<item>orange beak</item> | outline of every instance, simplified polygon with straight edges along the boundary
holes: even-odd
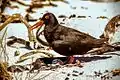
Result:
[[[31,29],[29,30],[32,30],[40,26],[40,27],[45,23],[43,22],[45,21],[41,20],[35,24],[29,28]]]

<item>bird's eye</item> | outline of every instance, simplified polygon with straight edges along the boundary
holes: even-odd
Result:
[[[45,19],[49,19],[49,16],[45,16]]]

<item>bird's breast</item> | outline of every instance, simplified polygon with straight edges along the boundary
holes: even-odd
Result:
[[[60,34],[54,31],[48,32],[49,31],[45,29],[44,31],[44,35],[46,39],[48,42],[48,43],[52,43],[54,41],[59,39],[60,35]]]

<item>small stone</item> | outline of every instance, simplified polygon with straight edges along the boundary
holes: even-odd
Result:
[[[94,72],[97,76],[97,72],[95,71]]]
[[[58,18],[66,18],[68,16],[63,15],[59,15]]]
[[[98,75],[102,75],[102,74],[99,70]]]
[[[76,74],[72,74],[72,76],[79,76]]]
[[[66,18],[64,18],[63,20],[64,22]]]
[[[86,16],[77,16],[77,18],[86,18]]]
[[[110,72],[108,70],[104,70],[106,71],[104,73]]]
[[[21,53],[17,50],[16,52],[15,50],[14,56],[19,56],[20,54]]]
[[[66,76],[65,80],[69,80],[68,76],[67,78]]]
[[[87,16],[90,17],[91,19],[91,16]]]
[[[62,74],[65,74],[65,72],[62,72]]]
[[[77,71],[73,70],[74,73],[80,73]]]
[[[81,75],[85,72],[80,72],[79,75]]]
[[[64,24],[66,23],[60,22],[60,24]]]
[[[71,5],[71,9],[76,9],[76,7],[72,6]]]
[[[75,18],[76,16],[77,15],[73,14],[69,16],[69,20],[71,18]]]
[[[69,72],[67,75],[68,76],[70,76]]]

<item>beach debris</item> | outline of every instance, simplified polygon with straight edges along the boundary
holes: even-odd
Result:
[[[79,73],[79,75],[83,75],[84,71],[83,71]]]
[[[39,58],[38,59],[36,59],[36,61],[31,64],[33,65],[33,68],[30,70],[30,72],[33,72],[34,70],[39,70],[40,68],[43,68],[43,66],[46,66],[46,64],[41,60]],[[45,67],[44,67],[45,68]]]
[[[89,8],[87,7],[81,6],[81,9],[83,9],[87,10]]]
[[[28,21],[37,21],[39,19],[34,19],[28,12],[25,16],[25,19]]]
[[[67,16],[63,15],[59,15],[58,18],[67,18]]]
[[[16,50],[14,54],[14,56],[19,56],[20,55],[20,51]]]
[[[70,80],[67,76],[65,79],[66,80]]]
[[[97,17],[97,19],[110,19],[108,17],[104,16],[101,16]]]
[[[74,70],[73,69],[73,73],[80,73],[78,71]]]
[[[36,12],[32,10],[35,8],[43,8],[45,6],[51,6],[56,7],[58,6],[50,1],[52,0],[48,0],[49,3],[42,3],[45,1],[37,0],[32,0],[31,4],[30,4],[28,9],[25,10],[30,13],[30,12],[32,13]]]
[[[34,42],[35,41],[35,37],[32,30],[31,32],[29,27],[32,26],[19,14],[13,14],[13,15],[8,18],[7,18],[5,22],[0,24],[0,31],[6,27],[7,25],[15,20],[19,20],[24,23],[28,31],[28,35],[29,41],[33,41]]]
[[[77,74],[72,74],[72,76],[80,76]]]
[[[111,71],[114,77],[115,76],[120,76],[120,69],[116,69]]]
[[[72,74],[68,73],[67,76],[70,76]]]
[[[99,71],[100,72],[94,71],[95,76],[98,77],[102,75],[103,74]]]
[[[17,63],[15,64],[23,62],[31,58],[23,58],[25,59],[21,59],[14,63]]]
[[[77,18],[86,18],[86,16],[77,16]]]
[[[19,65],[11,65],[13,66],[9,66],[7,69],[8,71],[13,73],[16,72],[22,72],[28,70],[29,70],[29,68],[25,66]]]
[[[6,62],[4,62],[0,61],[0,80],[12,80],[12,77],[7,70],[8,63]]]
[[[15,43],[23,44],[24,45],[26,49],[32,50],[34,49],[30,46],[30,42],[25,40],[21,38],[18,38],[14,36],[12,36],[7,39],[11,39],[7,41],[7,45],[10,46],[11,46]]]
[[[69,16],[69,19],[77,17],[76,16],[76,14],[73,14]]]
[[[20,56],[20,60],[26,59],[25,58],[30,56],[34,54],[39,54],[37,53],[41,54],[44,54],[46,58],[47,57],[53,57],[55,55],[52,55],[49,51],[45,50],[39,50],[41,49],[37,50],[33,50],[24,54]]]

